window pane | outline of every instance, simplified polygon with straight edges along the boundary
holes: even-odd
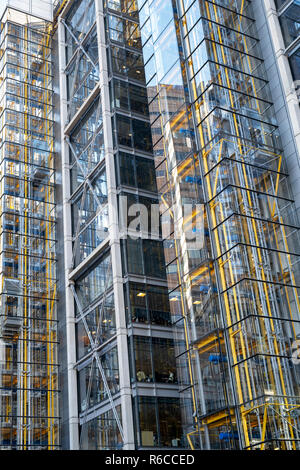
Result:
[[[151,323],[158,324],[164,326],[171,326],[171,320],[169,300],[168,289],[161,287],[157,287],[151,286],[148,290],[148,298],[150,317]]]
[[[165,74],[168,72],[179,57],[178,50],[178,46],[175,28],[173,21],[168,28],[160,37],[154,46],[156,66],[158,81],[161,81]]]
[[[122,440],[117,423],[112,410],[110,410],[82,425],[80,438],[81,442],[81,449],[86,450],[95,450],[122,449]],[[117,405],[116,409],[121,422],[121,407]]]
[[[130,302],[131,318],[132,322],[138,322],[146,323],[148,322],[148,318],[146,302],[146,286],[143,284],[130,283],[130,290],[129,294]]]
[[[174,344],[173,340],[162,338],[152,338],[152,346],[154,367],[155,379],[156,382],[166,383],[173,384],[177,383],[176,366],[175,357]]]
[[[148,111],[148,105],[147,94],[146,89],[141,87],[130,84],[129,86],[130,104],[131,111],[147,115]]]
[[[285,45],[287,47],[299,36],[300,28],[300,0],[295,0],[292,4],[279,18],[282,29]]]
[[[165,28],[173,17],[173,11],[172,4],[171,0],[154,0],[150,7],[150,15],[152,28],[153,40],[155,41]]]
[[[125,54],[125,50],[116,46],[111,46],[112,62],[112,68],[114,73],[118,73],[124,75],[126,75]]]
[[[181,420],[180,407],[179,400],[174,398],[159,398],[158,401],[159,421],[160,429],[160,445],[170,447],[176,447],[180,445],[181,432]]]
[[[134,148],[142,150],[146,152],[151,152],[152,150],[152,140],[150,127],[149,123],[144,122],[133,119],[132,122],[133,128]]]
[[[140,445],[147,447],[152,447],[158,445],[158,436],[156,414],[155,399],[151,397],[141,397],[137,400],[139,400],[139,407],[138,405],[139,413],[140,435]]]
[[[85,319],[90,330],[92,336],[95,341],[96,338],[96,332],[99,332],[100,343],[103,343],[113,336],[114,336],[116,331],[115,326],[114,294],[109,294],[106,299],[104,307],[102,307],[102,303],[85,316]],[[77,344],[77,359],[79,359],[91,351],[91,345],[82,321],[80,321],[76,324]],[[100,318],[101,320],[100,326],[99,324]]]
[[[126,82],[115,79],[114,82],[114,105],[116,108],[120,108],[129,109],[128,91],[128,87]]]
[[[135,379],[139,382],[153,382],[152,362],[151,351],[151,343],[150,338],[146,337],[134,337],[135,362]]]
[[[144,274],[142,259],[141,244],[141,240],[139,239],[135,240],[130,238],[128,238],[126,243],[127,249],[127,262],[128,272],[134,274]]]
[[[157,188],[156,185],[156,178],[155,173],[154,164],[153,160],[148,159],[139,157],[136,157],[137,184],[139,188],[155,192]]]
[[[145,268],[145,274],[149,276],[161,278],[165,278],[165,261],[162,243],[158,241],[152,240],[143,240],[143,245]]]
[[[122,145],[130,147],[132,146],[132,136],[130,123],[130,119],[127,117],[119,115],[118,114],[116,118],[117,120],[117,136],[119,145]]]
[[[120,182],[120,184],[132,186],[135,186],[135,176],[134,161],[134,157],[135,156],[121,152],[119,154]]]
[[[143,59],[141,54],[133,52],[126,50],[126,64],[128,77],[136,80],[143,81],[145,80],[144,70],[143,63]]]
[[[110,256],[106,256],[105,258],[101,260],[99,264],[91,270],[88,274],[81,278],[76,282],[76,289],[79,299],[81,303],[81,307],[84,308],[95,300],[102,294],[103,294],[104,290],[110,286],[112,282],[111,269],[109,271],[109,277],[107,276],[108,270],[107,268],[110,263]]]

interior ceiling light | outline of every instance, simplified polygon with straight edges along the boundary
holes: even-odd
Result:
[[[140,292],[136,295],[139,297],[143,297],[147,294],[144,292]]]

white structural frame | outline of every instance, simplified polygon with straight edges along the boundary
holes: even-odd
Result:
[[[116,187],[110,102],[109,97],[108,64],[107,66],[103,0],[95,0],[98,51],[99,57],[99,82],[69,123],[67,89],[65,69],[66,65],[66,46],[64,37],[65,27],[69,31],[64,18],[71,5],[67,4],[58,18],[58,34],[60,89],[62,175],[63,197],[65,281],[68,378],[68,418],[70,449],[80,449],[79,428],[80,420],[78,408],[77,389],[75,313],[75,303],[83,322],[93,350],[93,358],[96,362],[108,396],[111,409],[117,424],[123,443],[123,450],[134,449],[134,439],[132,397],[129,369],[129,356],[124,297],[119,223],[117,209],[117,192]],[[103,123],[104,145],[104,164],[106,172],[108,206],[108,239],[104,241],[86,258],[76,267],[74,266],[72,226],[71,215],[71,185],[69,157],[70,153],[78,160],[68,136],[86,110],[88,106],[99,94]],[[117,401],[121,406],[121,420],[116,410],[114,397],[111,396],[97,350],[98,344],[94,344],[80,306],[80,302],[75,289],[74,275],[79,267],[82,273],[90,264],[91,259],[100,257],[109,244],[110,249],[112,281],[113,285],[115,314],[116,318],[116,334],[114,338],[117,345],[119,376],[119,392]],[[101,204],[97,197],[90,181],[89,175],[83,172],[85,178],[83,189],[90,189],[100,210]],[[97,408],[97,415],[101,415],[108,408],[105,400],[105,406]],[[86,413],[83,419],[84,424],[91,417]],[[82,50],[82,44],[78,42],[78,47]],[[89,61],[88,54],[83,50]],[[96,417],[94,412],[91,416]]]

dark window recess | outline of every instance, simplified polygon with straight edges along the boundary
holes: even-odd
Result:
[[[133,119],[132,122],[133,130],[134,146],[136,149],[143,150],[147,152],[151,152],[152,150],[152,140],[150,127],[149,123]]]
[[[117,108],[129,109],[128,90],[128,86],[126,82],[114,79],[114,106]]]
[[[134,157],[135,156],[121,152],[119,154],[119,165],[120,181],[117,182],[124,185],[132,186],[136,186],[135,177],[135,172]]]
[[[143,240],[143,250],[145,266],[145,275],[162,278],[166,278],[165,263],[164,252],[162,243],[160,241],[152,240]]]
[[[157,192],[156,179],[155,170],[154,166],[154,162],[145,158],[137,157],[136,158],[137,185],[138,187],[147,190]]]
[[[132,135],[131,131],[130,118],[123,116],[117,115],[117,134],[118,144],[121,145],[131,147],[132,145]]]
[[[127,267],[128,273],[144,275],[161,279],[165,279],[166,275],[165,266],[165,262],[163,246],[161,242],[156,240],[151,240],[133,239],[129,237],[125,242],[125,244],[127,255]]]
[[[138,445],[144,447],[178,447],[182,445],[181,424],[181,419],[180,402],[178,398],[167,398],[161,397],[157,398],[151,397],[140,397],[135,399],[138,405],[137,407],[138,411],[139,425],[137,429],[138,435]]]
[[[130,105],[131,111],[138,113],[145,114],[143,115],[148,115],[148,102],[146,89],[135,85],[130,84],[129,87]]]
[[[293,78],[295,81],[300,80],[300,48],[297,49],[289,58],[290,65],[293,77]],[[298,85],[298,90],[299,90],[299,86]],[[298,92],[298,97],[299,95],[299,91]]]

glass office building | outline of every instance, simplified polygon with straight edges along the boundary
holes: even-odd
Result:
[[[56,287],[56,217],[53,116],[53,80],[51,23],[27,14],[7,9],[1,21],[0,44],[0,100],[1,104],[0,127],[1,205],[0,221],[1,226],[0,245],[1,284],[0,345],[1,349],[0,378],[0,449],[58,449],[59,442],[58,377]]]
[[[226,0],[5,0],[0,7],[0,202],[0,449],[117,449],[299,449],[300,404],[298,350],[300,330],[298,210],[300,206],[299,111],[297,88],[298,2]]]
[[[136,2],[108,3],[91,0],[51,2],[28,2],[21,5],[11,0],[3,10],[1,29],[1,268],[1,359],[0,382],[1,404],[0,447],[4,449],[93,449],[178,448],[183,446],[177,374],[162,240],[158,223],[155,238],[141,231],[134,238],[128,235],[136,204],[140,204],[151,212],[151,205],[158,205],[158,199]],[[123,224],[127,211],[123,201],[128,205],[128,221]]]
[[[170,301],[180,317],[174,325],[181,395],[184,403],[190,399],[193,411],[183,405],[183,423],[190,447],[205,449],[299,449],[299,364],[291,359],[299,333],[299,226],[287,173],[285,157],[275,116],[252,6],[248,1],[139,0],[140,23],[158,189],[161,195],[162,219],[169,213],[182,232],[174,236],[172,247],[169,239],[165,240],[166,262]],[[186,230],[189,225],[195,233],[202,230],[203,242],[198,250],[187,242]],[[201,224],[197,223],[197,208],[187,217],[184,213],[184,205],[202,203]]]
[[[158,202],[142,53],[136,2],[99,2],[91,0],[69,3],[58,24],[59,56],[64,73],[61,78],[62,146],[64,171],[63,176],[65,231],[65,260],[68,310],[75,316],[68,320],[66,327],[74,346],[74,356],[68,359],[73,367],[69,373],[74,384],[73,395],[77,384],[78,404],[69,396],[69,419],[78,413],[79,432],[76,424],[71,445],[84,449],[178,447],[182,445],[174,346],[168,297],[163,247],[159,232],[155,240],[145,234],[134,238],[127,235],[132,218],[129,212],[128,225],[119,222],[126,211],[122,204],[125,200],[128,208],[140,204],[149,209]]]
[[[149,118],[137,7],[135,1],[105,2],[85,0],[68,3],[58,22],[58,41],[60,66],[64,73],[60,75],[61,123],[62,148],[66,287],[67,332],[68,344],[73,344],[72,352],[67,353],[69,365],[68,380],[75,385],[69,391],[69,415],[66,421],[67,428],[72,427],[70,446],[85,449],[122,449],[156,447],[178,447],[182,445],[176,365],[167,287],[163,246],[159,234],[153,239],[142,233],[135,238],[128,236],[132,219],[130,209],[140,204],[149,209],[158,201]],[[129,208],[127,224],[119,222],[127,214],[124,200]]]

